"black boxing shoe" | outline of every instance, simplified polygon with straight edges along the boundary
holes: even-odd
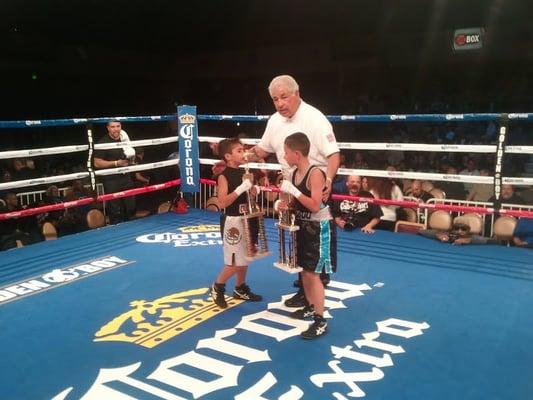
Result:
[[[256,294],[251,291],[249,287],[244,283],[239,286],[234,287],[233,296],[236,299],[240,299],[255,302],[261,301],[262,300],[262,296]]]
[[[285,300],[284,304],[285,306],[293,308],[298,307],[303,307],[307,305],[308,305],[308,303],[303,288],[300,288],[298,292],[290,298],[286,300]]]
[[[213,283],[210,293],[213,300],[217,306],[223,309],[227,308],[227,303],[225,299],[225,284]]]
[[[305,307],[297,310],[289,314],[290,317],[294,319],[298,319],[302,320],[307,318],[314,317],[315,313],[314,312],[314,306],[312,305],[306,305]]]
[[[317,338],[317,337],[325,335],[327,332],[327,321],[321,316],[315,314],[314,318],[314,322],[311,324],[307,330],[301,333],[301,337],[308,340]]]

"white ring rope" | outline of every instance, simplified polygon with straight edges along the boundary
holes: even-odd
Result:
[[[178,141],[177,135],[172,137],[167,137],[152,139],[137,140],[133,141],[134,140],[129,140],[126,142],[105,143],[95,144],[94,147],[97,150],[118,148],[122,148],[126,146],[135,147],[135,146],[140,147],[147,146],[158,145],[176,142]]]
[[[457,175],[430,173],[407,171],[391,171],[381,170],[357,169],[339,168],[337,174],[342,175],[350,175],[367,176],[391,178],[414,179],[437,181],[449,181],[470,183],[493,184],[493,176],[487,176],[463,175]],[[241,165],[241,168],[245,168],[271,170],[282,170],[281,164],[269,163],[248,163]],[[504,184],[519,185],[533,185],[533,178],[512,177],[502,178]],[[207,165],[216,165],[221,160],[200,158],[200,163]]]
[[[76,173],[61,175],[23,180],[13,181],[12,182],[0,183],[0,190],[3,190],[15,188],[33,186],[51,183],[60,182],[72,180],[83,179],[89,176],[89,172],[80,172]]]
[[[82,172],[70,174],[22,180],[4,183],[0,183],[0,190],[4,190],[16,188],[33,186],[52,183],[79,179],[83,179],[89,176],[89,172]],[[161,168],[179,164],[179,159],[173,159],[158,162],[135,165],[126,167],[105,169],[95,171],[95,175],[100,176],[105,176],[117,174],[122,174],[152,169]]]
[[[101,169],[95,171],[95,176],[105,176],[118,174],[122,174],[140,171],[151,169],[161,168],[170,166],[174,165],[178,165],[180,159],[176,158],[176,159],[161,161],[158,162],[141,164],[124,167],[117,168]]]
[[[88,145],[72,145],[70,146],[63,146],[48,148],[44,148],[25,150],[10,151],[6,151],[0,152],[0,159],[21,158],[32,157],[46,155],[60,154],[77,152],[84,151],[88,151]]]
[[[433,144],[411,143],[358,143],[338,142],[339,149],[375,150],[404,151],[440,152],[458,152],[481,153],[494,153],[496,149],[496,145],[466,145],[444,144]]]
[[[22,158],[40,156],[71,153],[75,152],[86,151],[88,150],[88,145],[72,145],[70,146],[62,146],[47,148],[42,148],[26,150],[6,151],[0,152],[0,159]],[[167,137],[161,138],[130,141],[128,142],[127,146],[136,146],[140,147],[165,144],[170,143],[177,142],[179,138],[175,137]],[[126,146],[125,142],[118,142],[116,143],[109,143],[95,144],[94,148],[99,150],[104,149],[121,148]]]
[[[337,142],[338,147],[341,149],[364,150],[412,151],[433,152],[460,152],[483,153],[494,153],[496,150],[496,145],[467,145],[445,144],[404,143],[391,143],[343,142]],[[505,146],[506,153],[533,154],[533,146]],[[217,143],[224,139],[223,137],[199,136],[199,142],[209,142]],[[242,138],[241,142],[245,144],[256,145],[260,143],[260,139]]]
[[[438,145],[414,143],[358,143],[338,142],[339,149],[348,149],[402,151],[433,151],[487,153],[495,153],[496,145],[465,145],[443,144]],[[438,181],[450,181],[472,183],[492,184],[494,178],[490,176],[453,175],[406,171],[389,171],[339,168],[338,174],[410,179],[418,179]],[[71,153],[89,150],[87,144],[46,148],[0,152],[0,159],[6,159]],[[0,183],[0,190],[58,182],[75,179],[82,179],[88,176],[87,172]],[[175,159],[158,162],[118,168],[105,169],[96,171],[96,175],[100,176],[126,173],[177,165],[179,160]],[[176,136],[151,139],[130,141],[126,144],[132,146],[150,146],[177,142],[178,138]],[[533,185],[533,178],[523,177],[503,177],[501,183],[515,185]],[[506,153],[525,154],[533,154],[533,146],[506,146]],[[247,163],[248,168],[272,170],[280,170],[282,165],[273,163]],[[124,148],[125,142],[95,144],[94,149]],[[199,136],[199,142],[218,142],[225,139],[221,137]],[[259,143],[260,139],[245,138],[240,140],[246,144],[255,145]],[[200,164],[215,165],[219,160],[201,158]]]

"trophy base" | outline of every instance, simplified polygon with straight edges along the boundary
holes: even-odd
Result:
[[[278,229],[290,232],[298,231],[300,228],[299,226],[295,225],[287,225],[279,223],[276,223],[275,225]]]
[[[264,216],[264,212],[260,210],[249,213],[247,212],[240,213],[243,218],[250,219],[254,218],[263,217]]]
[[[271,252],[266,251],[268,252],[258,253],[257,253],[253,256],[245,256],[245,258],[246,260],[251,262],[271,255]]]
[[[277,268],[278,268],[282,270],[291,274],[293,274],[301,272],[304,269],[298,266],[292,268],[290,265],[283,263],[275,262],[273,265]]]

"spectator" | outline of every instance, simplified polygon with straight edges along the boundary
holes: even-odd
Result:
[[[481,172],[477,169],[476,165],[476,161],[472,157],[468,157],[466,163],[466,168],[462,170],[459,174],[462,175],[475,176],[479,176]],[[466,191],[471,192],[473,188],[474,183],[466,183],[464,184]]]
[[[22,180],[33,179],[38,176],[35,170],[35,166],[34,165],[33,160],[29,159],[28,160],[24,159],[14,159],[12,163],[12,176],[13,180]]]
[[[511,185],[507,184],[503,184],[502,186],[501,184],[501,194],[500,199],[502,203],[511,204],[516,204],[520,205],[524,204],[524,203],[523,199],[514,192],[514,187]],[[487,201],[492,202],[496,200],[495,196],[493,196]]]
[[[394,200],[403,200],[403,194],[398,186],[393,184],[392,180],[385,178],[377,178],[372,181],[370,193],[377,199]],[[394,226],[397,219],[397,211],[400,206],[392,205],[380,205],[383,215],[381,216],[380,221],[376,228],[384,230],[394,230]]]
[[[82,198],[93,197],[93,193],[91,193],[91,190],[86,188],[81,180],[73,180],[70,187],[67,190],[65,196],[66,200],[69,201],[80,199]]]
[[[478,201],[487,202],[492,195],[494,194],[493,185],[491,184],[473,183],[468,195],[467,200],[472,201]],[[479,171],[479,176],[489,176],[489,170],[485,167],[481,167]]]
[[[367,169],[369,168],[368,164],[364,158],[363,153],[359,151],[356,151],[354,155],[354,159],[352,164],[352,168],[357,169]]]
[[[121,128],[121,122],[112,120],[106,124],[107,134],[98,143],[108,143],[125,142],[124,146],[109,149],[95,150],[94,165],[96,169],[106,169],[124,167],[128,166],[132,163],[132,159],[135,155],[135,150],[127,145],[127,134]],[[136,205],[135,201],[135,197],[131,196],[106,202],[106,210],[111,224],[114,224],[131,219],[135,214]],[[134,188],[134,184],[130,173],[117,173],[119,174],[108,175],[101,178],[106,193],[113,193]]]
[[[470,234],[470,225],[463,223],[454,223],[450,231],[441,231],[430,229],[424,229],[417,232],[424,237],[435,239],[446,243],[450,243],[454,245],[475,244],[499,244],[497,240],[477,235]]]
[[[517,223],[514,230],[512,240],[515,245],[520,247],[524,247],[533,248],[533,218],[520,218]]]
[[[139,171],[134,173],[135,186],[139,187],[146,186],[150,184],[150,175],[145,171]],[[144,159],[145,152],[143,148],[137,148],[136,151],[134,164],[142,164]]]
[[[59,191],[58,187],[55,185],[50,185],[46,190],[42,200],[39,204],[39,206],[50,205],[57,204],[62,202]],[[62,210],[57,210],[39,214],[36,216],[38,224],[40,230],[45,222],[49,222],[56,226],[57,226],[57,223],[61,217],[63,212]]]
[[[414,180],[411,184],[409,196],[416,198],[418,202],[426,202],[433,197],[430,193],[426,192],[422,187],[422,182],[419,180]]]
[[[446,199],[465,200],[466,198],[466,193],[464,185],[462,182],[448,181],[440,181],[436,186],[442,190],[443,190],[446,195]],[[449,165],[446,170],[446,175],[457,175],[457,168],[451,165]]]
[[[368,177],[362,177],[361,183],[361,187],[363,191],[370,192],[370,185]]]
[[[360,228],[362,232],[369,233],[374,233],[374,227],[380,222],[380,218],[383,214],[379,206],[371,203],[348,200],[335,200],[333,206],[333,213],[337,226],[347,231]],[[369,192],[361,190],[361,176],[352,175],[347,177],[346,185],[349,195],[354,196],[373,198],[374,196]]]
[[[24,217],[16,218],[3,221],[0,225],[0,251],[18,246],[16,245],[17,240],[21,241],[24,244],[28,244],[40,241],[41,237],[35,216],[28,216]],[[5,212],[11,212],[23,210],[19,203],[16,194],[12,192],[8,192],[5,196],[5,206],[3,210]]]

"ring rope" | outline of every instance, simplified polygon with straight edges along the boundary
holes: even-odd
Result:
[[[94,143],[92,131],[93,125],[88,123],[87,128],[88,150],[86,167],[89,175],[89,179],[92,191],[96,194],[96,178],[93,166],[94,150]]]
[[[165,144],[176,142],[178,141],[178,138],[175,136],[171,137],[166,137],[151,139],[135,140],[131,140],[127,142],[103,143],[98,143],[94,145],[96,150],[106,149],[121,148],[127,145],[127,146],[136,147],[134,146],[140,147]]]
[[[96,176],[105,176],[118,174],[122,174],[141,171],[151,169],[161,168],[176,165],[179,163],[179,158],[167,160],[157,162],[140,164],[124,167],[116,168],[100,169],[95,171]]]
[[[326,116],[331,122],[388,122],[392,121],[409,122],[428,122],[471,121],[498,121],[505,124],[508,120],[533,120],[533,113],[523,113],[493,114],[417,114],[395,115],[356,115]],[[377,150],[436,151],[481,152],[509,152],[533,154],[533,146],[502,146],[502,142],[497,146],[446,145],[436,145],[393,143],[379,143],[375,144],[361,143],[340,143],[340,148],[351,149],[368,146],[373,146],[366,149]],[[50,120],[0,121],[0,128],[23,128],[51,126],[59,126],[98,123],[105,123],[112,119],[127,122],[175,121],[178,115],[173,115],[154,116],[99,118],[86,118]],[[375,176],[411,178],[418,177],[423,179],[483,183],[485,178],[494,179],[493,177],[474,177],[463,175],[445,175],[413,172],[340,169],[339,174],[344,175],[355,174]],[[0,184],[0,189],[22,186],[31,186],[61,181],[84,178],[92,173],[88,167],[89,172],[11,182]],[[168,160],[163,162],[97,171],[91,175],[108,175],[161,167],[178,163],[178,160]],[[198,120],[263,121],[270,119],[270,115],[263,116],[237,115],[198,115]],[[178,141],[176,137],[129,142],[137,146],[162,144],[165,139],[167,143]],[[514,184],[533,184],[533,178],[510,177],[502,178],[500,182]],[[27,154],[32,156],[63,153],[57,148],[27,150]],[[78,151],[91,150],[91,146],[61,146],[73,152]],[[21,153],[13,152],[0,152],[0,158],[12,158],[19,157]],[[280,169],[279,164],[257,164],[256,168],[267,169]],[[106,145],[94,145],[94,148],[109,148],[122,147],[123,143]],[[511,214],[507,212],[512,210],[497,210],[501,213]],[[218,161],[203,159],[209,164]],[[253,145],[254,140],[246,139],[242,142],[250,141]],[[92,136],[88,135],[90,145]],[[448,205],[438,205],[444,207],[451,207]],[[472,211],[472,206],[466,208]],[[127,191],[118,193],[130,193]]]
[[[59,175],[48,177],[38,178],[8,182],[4,183],[0,183],[0,190],[5,190],[15,188],[25,187],[72,180],[83,179],[89,176],[89,172],[80,172],[71,174]],[[153,169],[171,166],[179,164],[179,159],[173,159],[158,162],[142,164],[132,166],[97,170],[94,172],[96,176],[104,176],[116,174],[121,174],[140,171],[149,169]]]
[[[461,152],[484,153],[495,153],[497,145],[467,145],[441,144],[405,143],[379,143],[357,142],[337,142],[339,149],[364,150],[393,150],[410,151],[433,152]],[[533,154],[533,146],[516,146],[506,146],[506,153]],[[198,141],[202,142],[217,143],[224,139],[223,137],[204,136],[200,136]],[[260,144],[260,139],[243,138],[239,140],[244,144],[255,145]]]
[[[22,187],[33,186],[44,184],[66,181],[73,180],[83,179],[89,176],[89,172],[78,172],[80,173],[75,173],[46,177],[14,181],[10,182],[0,183],[0,190],[4,190],[9,189]]]
[[[31,157],[46,155],[62,154],[78,152],[84,151],[88,150],[88,145],[73,145],[69,146],[62,146],[47,148],[43,148],[26,150],[6,151],[0,152],[0,159],[20,158]]]
[[[445,204],[425,203],[412,201],[380,199],[336,194],[332,194],[332,200],[349,200],[375,204],[379,205],[390,206],[390,205],[408,208],[417,208],[435,210],[440,210],[456,212],[471,212],[483,214],[504,214],[512,216],[533,218],[533,211],[501,209],[497,210],[491,207],[468,206],[450,205]],[[260,186],[260,190],[266,192],[272,192],[281,193],[279,187],[275,186]],[[201,183],[213,186],[216,186],[216,180],[201,179]]]
[[[365,115],[329,115],[325,117],[332,122],[439,122],[462,121],[466,122],[471,121],[499,121],[505,114],[509,120],[533,120],[533,113],[468,113],[466,114],[401,114],[397,115],[393,114]],[[0,129],[5,128],[22,128],[43,127],[60,126],[83,125],[89,123],[106,123],[110,120],[115,120],[121,122],[142,122],[173,121],[177,120],[177,114],[168,114],[170,115],[151,116],[117,117],[79,118],[64,119],[0,121]],[[212,115],[198,114],[198,120],[211,121],[221,121],[225,120],[239,122],[254,122],[265,121],[269,119],[271,115]]]
[[[140,188],[136,188],[109,194],[105,194],[97,196],[96,199],[90,197],[72,201],[43,206],[12,212],[4,213],[0,213],[0,221],[9,219],[22,217],[70,208],[90,204],[96,201],[101,202],[150,192],[164,189],[179,185],[181,182],[180,178],[163,183],[147,186]]]
[[[416,179],[438,181],[449,181],[469,183],[493,184],[493,177],[489,176],[461,175],[455,175],[431,173],[407,171],[392,171],[364,169],[358,169],[338,168],[337,175],[350,175],[367,176],[391,178],[412,179]],[[248,163],[242,165],[241,168],[272,170],[279,170],[282,168],[281,164],[271,163]],[[523,177],[506,177],[501,179],[504,184],[517,185],[533,185],[533,178]],[[220,160],[212,159],[200,158],[200,164],[213,165],[220,163]]]

